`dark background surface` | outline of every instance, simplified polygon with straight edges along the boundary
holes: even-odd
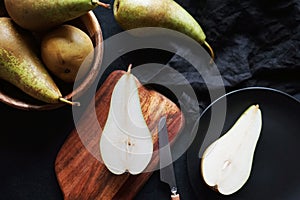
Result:
[[[300,98],[300,11],[300,2],[296,0],[259,0],[247,1],[229,0],[225,1],[217,0],[203,1],[195,0],[177,1],[192,14],[202,26],[207,36],[207,40],[215,50],[216,58],[215,62],[221,72],[227,92],[250,86],[263,86],[280,90],[296,97]],[[1,103],[0,108],[1,112],[0,167],[0,199],[11,200],[18,199],[23,200],[62,199],[62,195],[54,174],[54,161],[59,150],[69,133],[74,127],[71,108],[67,106],[53,111],[39,112],[18,110]],[[169,187],[159,181],[159,172],[155,172],[135,199],[169,199]],[[177,183],[183,199],[195,199],[189,181],[186,170],[186,154],[175,162],[175,172],[177,176]],[[95,12],[99,20],[105,39],[122,31],[113,18],[112,10],[97,8]],[[136,64],[150,60],[157,56],[146,54],[143,56],[125,56],[116,64],[116,68],[126,67],[128,63]],[[200,94],[205,92],[205,86],[191,75],[189,80]],[[186,67],[180,59],[173,58],[173,67]],[[210,103],[205,97],[199,104],[202,110]]]

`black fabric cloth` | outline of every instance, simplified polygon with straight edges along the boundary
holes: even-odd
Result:
[[[300,0],[228,0],[224,1],[218,0],[203,1],[199,0],[178,0],[177,2],[189,11],[201,25],[206,34],[208,42],[214,49],[216,56],[215,62],[222,75],[227,92],[250,86],[263,86],[281,90],[300,99]],[[14,109],[4,104],[0,104],[1,109],[0,170],[0,199],[7,200],[54,200],[63,199],[60,189],[55,177],[54,166],[56,155],[70,132],[74,127],[71,108],[67,107],[52,111],[42,112],[29,112]],[[159,173],[156,170],[135,199],[169,199],[169,191],[168,186],[159,180]],[[186,156],[185,154],[174,163],[177,182],[182,198],[189,200],[196,199],[191,188],[186,170]],[[171,66],[181,71],[186,71],[185,75],[199,93],[206,92],[205,84],[200,80],[198,75],[189,70],[188,64],[181,57],[166,55],[157,59],[167,60]],[[101,25],[104,39],[108,38],[123,31],[114,20],[112,11],[97,7],[94,11]],[[112,70],[127,67],[129,62],[138,64],[137,58],[145,62],[154,58],[148,57],[143,53],[138,55],[134,54],[123,56],[120,60],[116,61]],[[208,99],[204,98],[198,102],[203,109],[210,103]]]
[[[200,22],[207,36],[207,40],[213,47],[216,53],[216,64],[220,71],[223,77],[225,86],[230,90],[240,87],[253,86],[266,86],[282,90],[291,94],[299,93],[299,77],[300,71],[298,62],[300,55],[298,51],[300,47],[299,23],[300,13],[299,1],[270,1],[266,0],[254,1],[206,1],[203,6],[199,2],[191,0],[182,2],[178,1]],[[178,61],[177,65],[182,65]]]

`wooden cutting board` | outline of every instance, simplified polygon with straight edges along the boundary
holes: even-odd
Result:
[[[148,173],[142,173],[138,175],[131,175],[127,173],[122,175],[115,175],[108,171],[104,164],[96,158],[100,158],[100,149],[99,144],[101,133],[101,127],[104,127],[107,117],[110,104],[110,99],[114,86],[119,79],[125,72],[117,70],[112,73],[98,90],[95,96],[95,104],[91,103],[86,110],[81,119],[80,126],[80,133],[84,130],[84,134],[78,134],[78,129],[73,130],[58,153],[55,164],[55,170],[60,187],[66,200],[95,200],[99,199],[103,200],[110,199],[131,199],[135,196],[152,174],[150,170],[156,168],[159,160],[158,151],[158,142],[157,123],[161,116],[167,115],[167,125],[169,133],[169,139],[172,144],[176,139],[183,127],[184,121],[183,115],[179,108],[171,101],[164,96],[157,92],[148,88],[143,87],[139,87],[139,93],[143,115],[152,134],[154,149],[152,159],[147,169]],[[96,117],[92,114],[96,112]]]

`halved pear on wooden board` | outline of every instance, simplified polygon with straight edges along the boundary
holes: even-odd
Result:
[[[261,132],[262,124],[262,115],[258,105],[251,105],[239,118],[231,128],[230,130],[217,140],[210,145],[204,152],[201,162],[201,170],[203,178],[207,185],[221,193],[221,194],[228,195],[235,193],[246,183],[250,175],[256,146]]]
[[[165,96],[152,88],[143,86],[137,79],[138,91],[143,115],[152,135],[153,145],[153,155],[149,164],[145,170],[148,173],[141,173],[137,175],[132,175],[128,172],[121,175],[116,175],[110,172],[101,160],[100,149],[99,144],[103,129],[106,123],[108,115],[112,93],[117,81],[127,72],[122,70],[115,70],[107,76],[100,88],[96,91],[95,98],[88,105],[80,116],[80,129],[77,127],[72,130],[59,152],[56,158],[55,165],[55,172],[65,200],[84,199],[117,199],[128,200],[133,199],[149,179],[159,164],[159,159],[158,130],[157,126],[159,119],[163,116],[167,116],[167,123],[169,138],[171,145],[184,133],[182,130],[185,123],[185,119],[183,113],[177,105]],[[82,109],[86,103],[82,101],[82,106],[79,108]]]
[[[143,117],[136,79],[130,72],[130,65],[128,72],[123,75],[118,81],[115,86],[111,98],[110,107],[107,120],[100,139],[100,150],[102,159],[107,168],[113,173],[119,175],[127,171],[131,174],[139,174],[146,168],[152,158],[153,146],[152,136]]]

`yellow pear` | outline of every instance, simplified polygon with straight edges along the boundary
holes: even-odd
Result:
[[[56,76],[62,80],[66,82],[72,83],[76,80],[82,79],[88,72],[91,66],[93,60],[94,54],[94,49],[93,44],[89,36],[85,32],[78,28],[74,26],[70,25],[62,25],[46,34],[42,39],[41,46],[41,53],[42,59],[48,69]]]

